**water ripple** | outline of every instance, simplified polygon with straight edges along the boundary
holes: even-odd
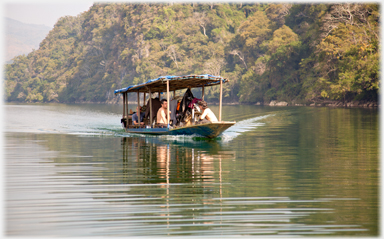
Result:
[[[33,237],[83,237],[104,236],[145,237],[180,237],[189,236],[207,238],[329,236],[378,236],[378,191],[377,129],[373,117],[364,120],[367,114],[358,115],[346,110],[327,110],[312,108],[301,111],[288,109],[284,115],[273,110],[244,106],[232,114],[237,115],[246,110],[248,120],[240,121],[216,140],[203,140],[197,137],[140,137],[113,130],[121,115],[94,112],[92,107],[84,112],[75,110],[77,106],[62,106],[56,107],[33,106],[29,107],[18,107],[6,112],[14,114],[11,118],[15,120],[5,134],[4,157],[4,194],[5,232],[6,236]],[[24,119],[32,115],[29,126]],[[108,137],[93,137],[93,133],[103,135]],[[89,122],[90,117],[103,118]],[[356,121],[355,128],[346,126]],[[64,133],[50,133],[55,129]],[[25,130],[34,133],[19,133]],[[36,133],[39,129],[46,133]]]

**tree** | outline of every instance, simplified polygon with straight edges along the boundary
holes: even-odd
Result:
[[[8,101],[31,102],[102,102],[117,103],[121,99],[112,95],[115,89],[142,82],[164,75],[176,75],[208,73],[230,78],[230,82],[224,85],[224,100],[251,103],[275,99],[288,101],[297,100],[322,101],[327,100],[377,100],[379,88],[379,26],[379,5],[350,3],[328,4],[251,4],[189,4],[151,4],[101,3],[93,5],[88,11],[74,17],[61,17],[53,29],[41,43],[39,48],[26,56],[18,56],[5,67],[4,95]],[[218,87],[205,91],[207,99],[214,101],[219,97]]]
[[[193,17],[198,25],[202,27],[204,36],[206,36],[207,38],[206,31],[206,26],[209,22],[209,19],[207,17],[205,12],[199,13],[201,12],[194,12],[193,15]]]
[[[320,89],[315,95],[316,98],[326,98],[344,100],[361,99],[365,97],[373,98],[377,97],[377,93],[372,95],[371,91],[377,92],[379,88],[377,71],[378,67],[378,43],[377,33],[378,29],[374,27],[376,19],[374,9],[368,5],[356,4],[337,4],[332,7],[330,12],[325,16],[323,21],[324,37],[322,41],[317,47],[316,52],[320,57],[319,62],[315,68],[321,80],[317,83]]]

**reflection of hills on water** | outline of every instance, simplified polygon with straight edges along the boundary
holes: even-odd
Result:
[[[200,183],[214,182],[216,177],[214,175],[220,167],[222,157],[234,157],[234,152],[221,152],[219,143],[213,141],[181,142],[183,141],[168,138],[150,137],[145,138],[141,137],[127,137],[121,139],[123,151],[123,165],[125,177],[123,183],[179,183],[202,182]],[[217,163],[219,167],[215,169]]]

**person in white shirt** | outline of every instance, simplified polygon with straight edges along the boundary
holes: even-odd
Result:
[[[214,113],[208,108],[207,103],[208,102],[203,101],[199,101],[198,104],[199,107],[202,113],[201,112],[200,121],[202,123],[215,122],[219,122],[218,121]]]

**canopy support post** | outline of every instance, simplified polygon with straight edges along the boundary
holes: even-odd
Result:
[[[137,93],[137,106],[136,115],[137,113],[139,128],[141,123],[140,118],[141,118],[140,115],[140,99],[139,90]]]
[[[125,108],[125,106],[126,102],[125,104],[126,99],[125,95],[126,96],[124,92],[123,97],[123,116],[122,117],[124,120],[126,111]]]
[[[143,107],[146,103],[146,92],[144,92],[143,103]]]
[[[202,86],[202,100],[204,100],[204,86]]]
[[[169,89],[169,80],[167,80],[167,125],[169,129],[170,117],[169,110],[170,106],[169,97],[170,94]]]
[[[128,118],[129,109],[128,108],[128,92],[126,92],[125,95],[126,95],[125,99],[125,103],[123,104],[126,104],[125,110],[126,108],[126,113],[127,119],[126,128],[128,128],[129,121]]]
[[[149,100],[150,114],[150,122],[151,128],[153,124],[152,125],[153,121],[152,123],[153,119],[152,106],[152,99],[151,88],[149,88]]]
[[[220,95],[219,110],[219,122],[221,122],[222,110],[222,93],[223,89],[222,80],[220,80]]]

